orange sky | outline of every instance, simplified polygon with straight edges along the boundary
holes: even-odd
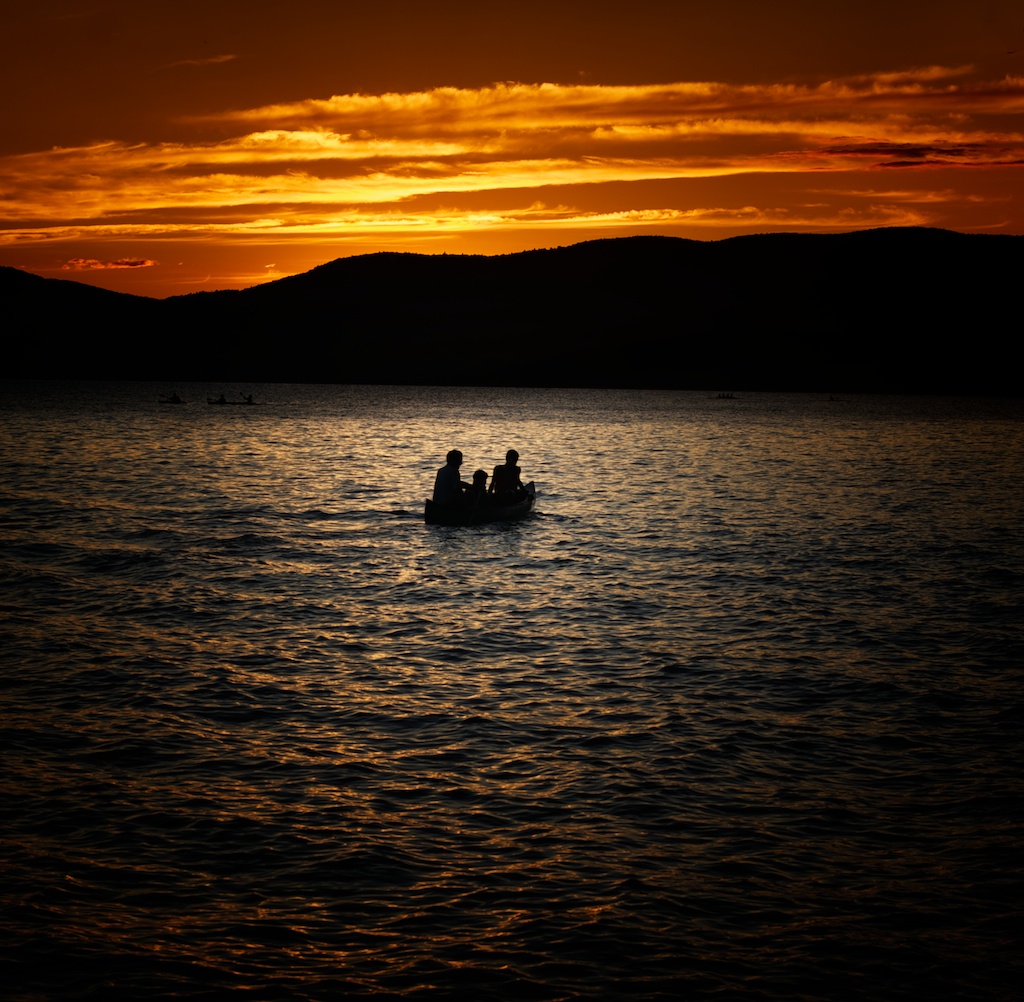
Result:
[[[499,253],[639,232],[709,239],[768,230],[833,231],[891,225],[931,225],[967,231],[1024,233],[1024,10],[1016,0],[834,3],[754,0],[527,2],[487,9],[476,0],[427,4],[394,0],[376,9],[335,1],[186,0],[159,8],[121,0],[43,0],[5,17],[5,58],[0,66],[4,127],[0,136],[0,264],[152,296],[244,286],[308,269],[336,257],[381,250]]]

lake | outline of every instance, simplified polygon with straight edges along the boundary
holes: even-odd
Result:
[[[1024,619],[1024,402],[1019,400],[635,391],[114,383],[5,383],[0,408],[0,836],[0,972],[9,1000],[142,998],[571,1000],[576,999],[1014,999],[1023,976],[1021,830]],[[526,521],[465,528],[425,526],[423,503],[449,448],[465,452],[464,478],[515,450],[539,500]],[[221,395],[253,394],[256,406],[208,406]],[[173,388],[187,404],[159,404]]]

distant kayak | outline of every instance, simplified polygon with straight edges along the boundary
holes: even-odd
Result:
[[[172,393],[171,395],[165,396],[161,396],[159,399],[159,403],[164,404],[183,404],[186,402],[176,394],[178,393]]]
[[[242,399],[236,400],[228,400],[223,395],[219,398],[207,398],[207,403],[210,405],[222,406],[239,405],[256,405],[251,395]]]
[[[425,522],[429,524],[455,526],[480,524],[521,519],[531,512],[536,495],[534,483],[530,482],[508,503],[498,503],[486,495],[476,504],[438,504],[429,499],[425,503]]]

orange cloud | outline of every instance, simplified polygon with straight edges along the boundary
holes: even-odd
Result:
[[[158,262],[149,259],[125,258],[106,262],[95,259],[71,258],[62,265],[63,270],[85,271],[98,270],[111,270],[145,268],[157,266]]]
[[[0,159],[0,247],[116,240],[237,241],[358,240],[376,232],[408,235],[532,231],[633,232],[646,228],[677,232],[775,228],[841,229],[877,225],[941,225],[956,205],[1003,205],[1004,216],[978,225],[1023,227],[1005,179],[1024,165],[1024,76],[980,81],[967,67],[930,68],[821,82],[750,85],[698,82],[637,86],[607,86],[506,83],[478,89],[439,88],[415,93],[337,96],[208,115],[201,120],[203,141],[109,142],[39,151]],[[147,267],[155,263],[140,255],[100,263],[104,255],[91,250],[64,265],[79,270]],[[766,179],[804,178],[804,197],[773,204]],[[694,202],[694,184],[729,181],[740,187],[735,198]],[[674,184],[671,198],[656,205],[633,194],[653,184]],[[566,204],[555,210],[536,208],[555,189]],[[882,172],[914,181],[867,183]],[[985,171],[1004,187],[979,180]],[[940,183],[921,180],[939,172]]]
[[[1020,114],[1024,109],[1024,78],[1009,76],[1000,81],[951,82],[971,69],[931,67],[921,70],[844,79],[812,85],[788,84],[740,85],[706,82],[637,86],[502,84],[476,90],[443,88],[409,94],[344,95],[221,113],[200,120],[225,124],[261,123],[264,128],[291,129],[313,128],[349,132],[370,128],[375,134],[394,135],[493,133],[510,129],[520,132],[538,129],[590,129],[615,125],[669,126],[718,118],[761,120],[834,117],[844,121],[873,120],[886,115]]]
[[[235,60],[237,56],[233,54],[223,54],[218,56],[178,60],[167,64],[168,68],[172,68],[182,66],[198,66],[217,65]]]

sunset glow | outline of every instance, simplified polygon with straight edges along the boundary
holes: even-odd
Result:
[[[940,226],[967,231],[1024,232],[1021,181],[1024,158],[1024,75],[987,75],[970,63],[929,64],[839,76],[762,82],[711,79],[629,84],[519,82],[336,94],[197,110],[194,93],[183,94],[180,113],[155,112],[144,131],[127,121],[119,135],[34,149],[7,149],[0,157],[0,263],[160,297],[201,288],[238,287],[307,269],[335,257],[384,249],[430,252],[493,253],[570,243],[592,237],[655,233],[707,239],[767,230],[838,231],[888,225]],[[229,73],[244,60],[223,54],[171,60],[164,72]]]

